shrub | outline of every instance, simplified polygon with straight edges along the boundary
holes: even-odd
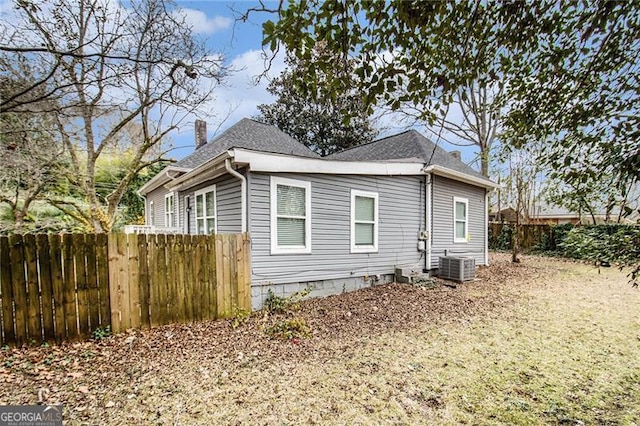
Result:
[[[92,339],[97,340],[103,340],[111,336],[111,330],[109,325],[107,325],[103,327],[98,327],[93,331],[91,335]]]
[[[495,250],[510,250],[511,248],[512,236],[513,230],[510,226],[505,224],[502,227],[499,233],[496,237],[492,236],[489,240],[491,242],[490,249]]]
[[[234,306],[233,312],[233,316],[231,320],[231,326],[234,330],[247,322],[251,316],[251,311],[240,309]]]
[[[289,311],[295,311],[299,309],[299,301],[311,293],[312,287],[308,286],[303,290],[297,292],[288,297],[276,296],[269,288],[263,307],[269,314],[282,313]]]
[[[622,225],[589,225],[573,228],[565,233],[557,244],[558,249],[563,256],[572,258],[597,261],[618,262],[626,263],[633,262],[633,259],[638,259],[638,251],[633,246],[634,239],[638,237],[639,228],[634,226]]]
[[[264,332],[272,338],[284,340],[290,340],[294,339],[307,338],[311,337],[311,329],[304,318],[297,316],[291,317],[293,318],[284,319],[264,328]]]
[[[574,229],[575,225],[569,223],[567,224],[562,224],[553,226],[551,232],[551,241],[549,241],[549,245],[548,250],[551,251],[559,251],[559,245],[565,238],[568,233],[573,229]]]
[[[610,254],[608,251],[608,235],[603,233],[601,229],[589,227],[576,227],[566,233],[562,241],[557,244],[563,256],[576,259],[610,261]]]
[[[635,265],[630,274],[630,281],[637,287],[640,276],[640,227],[625,225],[592,225],[590,226],[576,227],[567,232],[562,241],[557,244],[561,255],[572,258],[587,260],[600,263],[619,263],[621,268],[625,266]]]

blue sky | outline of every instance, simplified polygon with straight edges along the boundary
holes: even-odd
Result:
[[[255,77],[261,74],[265,69],[262,47],[262,24],[265,20],[275,18],[275,15],[264,13],[252,13],[247,22],[236,21],[238,14],[258,5],[257,1],[176,0],[177,7],[181,8],[196,34],[206,42],[212,53],[221,53],[226,59],[226,63],[236,70],[224,82],[223,86],[216,90],[214,101],[204,106],[202,110],[212,111],[213,115],[207,119],[208,137],[213,137],[243,118],[257,116],[257,105],[274,102],[274,98],[266,90],[268,79],[262,79],[259,84],[255,84]],[[177,159],[184,157],[194,150],[194,117],[186,117],[177,130],[170,134],[173,147],[168,156]],[[376,122],[381,137],[407,130],[408,125],[399,121],[396,116],[387,116]],[[466,163],[472,161],[475,155],[472,149],[451,145],[441,140],[440,145],[447,150],[460,150]],[[275,77],[285,68],[283,52],[272,62],[268,77]],[[0,0],[0,18],[11,19],[14,0]],[[436,143],[438,137],[424,128],[413,126]],[[277,7],[277,2],[265,2],[269,6]]]
[[[259,85],[252,84],[254,77],[263,71],[265,64],[261,57],[262,49],[262,22],[274,16],[266,13],[252,13],[248,22],[238,22],[233,10],[244,11],[258,4],[254,1],[235,1],[231,2],[210,0],[191,1],[181,0],[176,4],[184,9],[195,30],[206,39],[209,46],[214,52],[223,52],[229,63],[240,70],[228,78],[225,86],[218,91],[213,109],[217,115],[208,124],[208,134],[209,138],[229,127],[242,118],[258,115],[257,105],[271,102],[275,99],[266,92],[267,80],[262,80]],[[180,130],[173,135],[174,145],[184,147],[171,152],[174,157],[179,158],[192,152],[194,143],[193,122],[183,124]],[[392,118],[386,120],[380,136],[396,133],[407,129],[407,124],[397,123]],[[448,150],[460,150],[466,163],[472,161],[475,155],[473,149],[451,145],[442,141],[441,146]],[[283,57],[279,57],[272,65],[269,75],[273,77],[284,69]],[[417,126],[416,129],[435,141],[436,137],[423,128]],[[220,124],[220,119],[225,117],[225,121]],[[275,8],[277,2],[271,2]]]
[[[265,70],[265,65],[262,55],[262,22],[269,18],[268,14],[253,13],[247,22],[236,21],[237,13],[258,5],[253,1],[235,1],[231,2],[207,0],[193,1],[180,0],[176,2],[186,15],[195,32],[206,41],[212,52],[223,54],[229,65],[236,69],[216,92],[216,99],[210,106],[215,115],[207,121],[209,139],[243,118],[257,115],[257,105],[271,102],[275,99],[266,91],[268,81],[263,79],[257,85],[254,78]],[[172,135],[174,145],[179,148],[172,151],[171,155],[177,159],[192,152],[194,145],[193,120],[182,124],[179,131]],[[269,77],[277,76],[284,68],[283,58],[278,58],[273,65]]]

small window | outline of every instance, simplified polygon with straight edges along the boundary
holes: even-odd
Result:
[[[154,201],[152,200],[150,201],[149,202],[148,222],[148,225],[153,226],[154,224],[154,218],[155,214],[154,205]]]
[[[454,242],[459,243],[467,242],[468,232],[468,200],[463,198],[454,197]]]
[[[310,182],[275,177],[271,177],[271,253],[275,254],[294,253],[311,253],[311,186]]]
[[[351,253],[369,253],[378,251],[378,193],[351,190]]]
[[[165,227],[172,227],[176,226],[175,223],[175,213],[174,194],[173,193],[165,195]]]
[[[196,231],[197,234],[209,234],[216,233],[217,229],[216,212],[216,187],[214,185],[195,192],[195,209]]]

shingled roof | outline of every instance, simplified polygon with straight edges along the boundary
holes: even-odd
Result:
[[[186,157],[175,163],[173,167],[194,168],[232,148],[241,148],[270,153],[284,154],[312,158],[319,158],[320,156],[308,148],[274,126],[266,124],[250,119],[244,118],[215,138]]]
[[[429,165],[436,165],[473,176],[483,178],[482,175],[437,145],[415,130],[409,130],[402,133],[384,138],[324,157],[330,160],[364,161],[402,160],[408,162],[419,162]]]

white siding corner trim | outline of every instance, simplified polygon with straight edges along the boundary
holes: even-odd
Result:
[[[453,202],[453,240],[454,243],[467,243],[469,238],[468,229],[469,216],[468,201],[466,198],[454,197]]]
[[[350,203],[351,207],[350,222],[350,230],[351,234],[350,241],[350,253],[374,253],[378,252],[379,219],[378,216],[378,193],[361,191],[352,189]]]
[[[271,254],[308,254],[312,252],[311,225],[311,182],[271,176],[270,181],[270,228]],[[289,230],[284,227],[291,224]],[[300,193],[299,189],[303,190],[303,194]]]

